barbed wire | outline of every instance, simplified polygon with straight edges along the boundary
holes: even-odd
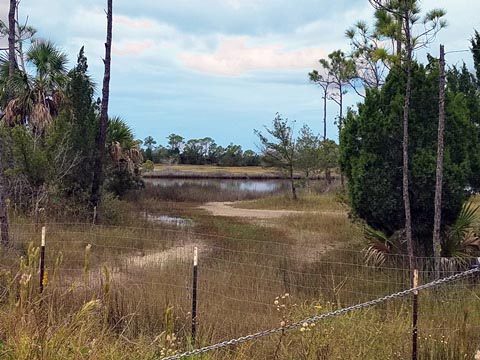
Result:
[[[189,356],[196,355],[245,342],[255,340],[259,338],[297,328],[307,324],[315,323],[324,319],[345,314],[352,311],[358,310],[379,304],[383,302],[408,295],[419,291],[438,286],[442,284],[460,279],[472,275],[480,270],[479,266],[477,266],[469,270],[444,278],[433,281],[429,283],[388,295],[363,303],[340,309],[324,314],[318,315],[298,321],[282,327],[273,328],[252,334],[229,340],[171,356],[161,358],[161,360],[178,360]]]

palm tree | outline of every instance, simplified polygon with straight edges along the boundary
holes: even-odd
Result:
[[[36,133],[41,133],[52,121],[57,114],[63,95],[63,90],[67,82],[67,56],[62,52],[50,41],[41,41],[39,40],[34,42],[32,46],[26,54],[26,62],[34,67],[33,75],[17,69],[9,81],[9,89],[12,91],[13,97],[7,104],[5,108],[5,122],[10,125],[19,124],[27,126]]]
[[[142,163],[143,159],[137,141],[135,141],[132,129],[119,117],[109,118],[107,132],[107,148],[114,163],[119,166],[126,166],[129,172],[134,173],[136,168],[137,170]]]

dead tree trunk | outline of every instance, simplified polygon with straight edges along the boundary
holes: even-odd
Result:
[[[405,217],[405,229],[409,260],[409,267],[413,274],[414,265],[413,258],[414,254],[412,234],[411,215],[411,211],[409,193],[409,116],[411,89],[411,78],[412,56],[412,49],[410,27],[410,20],[409,11],[406,6],[404,22],[405,26],[405,44],[407,53],[406,64],[406,77],[407,75],[405,96],[403,110],[403,139],[402,143],[403,161],[403,169],[402,186]]]
[[[324,88],[324,93],[323,100],[324,100],[323,107],[323,140],[325,141],[327,138],[327,106],[328,92],[328,88],[329,84],[327,83]]]
[[[1,242],[3,246],[8,246],[9,242],[9,234],[8,211],[6,201],[6,194],[5,167],[4,163],[5,145],[3,134],[0,133],[0,224]],[[15,22],[16,0],[10,0],[10,5],[8,18],[9,22],[9,34],[8,38],[9,52],[9,79],[11,80],[14,75],[16,63],[15,48]],[[10,101],[12,95],[9,89],[8,92],[8,97]]]
[[[108,122],[109,85],[110,81],[111,55],[112,33],[112,16],[113,0],[107,0],[107,31],[105,47],[105,55],[104,64],[105,68],[104,73],[102,93],[102,99],[99,131],[96,142],[96,154],[92,186],[91,202],[93,207],[97,207],[97,219],[101,221],[101,212],[99,206],[101,199],[101,187],[103,183],[104,177],[103,169],[104,165],[106,137]]]
[[[439,64],[440,68],[439,85],[439,116],[438,129],[437,152],[436,180],[435,191],[434,218],[433,241],[433,250],[435,262],[435,269],[436,277],[439,278],[440,274],[440,262],[441,250],[440,231],[441,227],[442,199],[443,168],[444,148],[445,107],[445,69],[444,46],[440,44],[440,57]]]
[[[12,77],[14,74],[16,62],[15,45],[15,17],[16,5],[16,0],[10,0],[10,5],[8,18],[9,22],[9,34],[8,38],[9,52],[9,77]]]

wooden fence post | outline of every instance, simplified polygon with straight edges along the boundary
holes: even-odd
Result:
[[[413,292],[413,310],[412,333],[412,360],[417,360],[418,336],[418,291]],[[417,287],[418,285],[418,269],[416,268],[414,269],[413,278],[413,287]]]
[[[44,225],[42,228],[40,255],[40,293],[43,293],[44,287],[44,283],[45,263],[45,246],[46,228]]]

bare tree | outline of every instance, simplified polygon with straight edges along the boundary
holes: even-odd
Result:
[[[322,95],[323,103],[323,140],[327,140],[327,101],[329,98],[329,89],[332,84],[332,80],[331,75],[328,71],[324,75],[320,74],[318,70],[313,70],[309,75],[310,81],[316,84],[322,88],[323,92],[323,97]],[[324,70],[328,69],[328,62],[324,59],[320,59],[319,61],[322,66]]]
[[[112,36],[112,24],[113,0],[107,0],[107,31],[105,47],[105,55],[104,64],[105,66],[103,82],[102,97],[99,132],[97,138],[97,152],[95,162],[92,186],[91,202],[94,207],[98,207],[101,201],[101,187],[104,179],[104,163],[105,155],[106,137],[108,122],[109,85],[110,81],[111,54]],[[97,213],[98,218],[100,219],[101,214],[98,208]]]
[[[5,169],[3,159],[5,152],[5,145],[3,136],[0,132],[0,221],[1,243],[6,247],[9,243],[9,235],[8,212],[6,201]],[[13,78],[16,64],[15,57],[15,22],[16,0],[10,0],[10,5],[8,19],[9,17],[9,35],[8,39],[9,47],[9,82]]]
[[[19,7],[21,0],[17,0],[15,7],[15,17],[14,24],[15,33],[14,31],[15,41],[16,65],[24,72],[26,72],[25,63],[25,58],[23,48],[23,43],[28,40],[32,40],[36,32],[36,29],[28,25],[28,17],[22,25],[19,21]],[[12,27],[9,23],[5,23],[0,19],[0,38],[10,37],[10,30]],[[0,51],[8,51],[9,47],[5,48],[0,48]]]
[[[435,261],[435,268],[437,279],[440,274],[440,267],[441,245],[440,239],[442,196],[443,170],[444,146],[445,111],[445,57],[444,46],[440,44],[440,53],[439,66],[440,70],[439,81],[439,115],[438,126],[437,149],[436,183],[435,188],[434,220],[433,239],[433,249]]]

